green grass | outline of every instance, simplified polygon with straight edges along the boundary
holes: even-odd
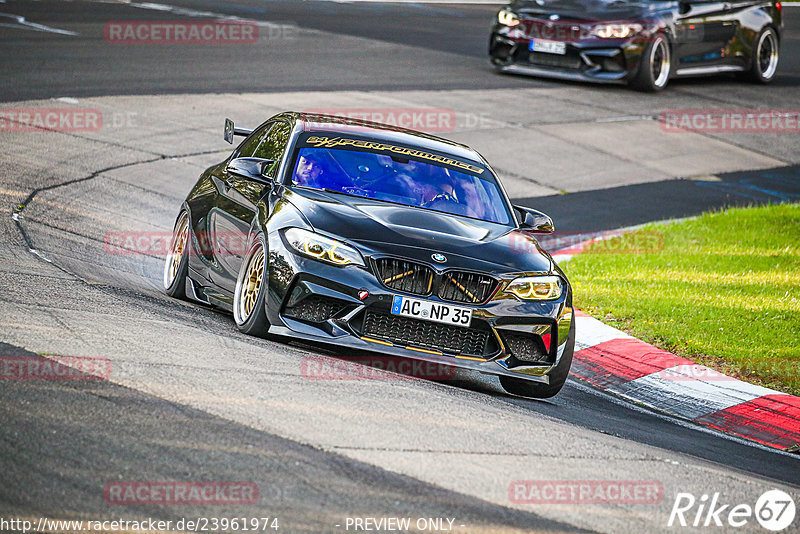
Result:
[[[593,245],[567,263],[565,269],[573,286],[576,307],[645,341],[730,375],[795,395],[800,395],[800,204],[782,204],[763,207],[735,209],[705,214],[696,219],[663,225],[650,225],[636,232]]]

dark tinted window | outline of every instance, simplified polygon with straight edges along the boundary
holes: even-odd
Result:
[[[267,134],[254,152],[252,157],[275,160],[275,162],[270,168],[268,172],[269,176],[274,176],[290,137],[291,129],[289,125],[279,121]]]
[[[265,135],[275,123],[268,123],[251,134],[240,146],[237,152],[237,157],[252,157],[256,149]]]

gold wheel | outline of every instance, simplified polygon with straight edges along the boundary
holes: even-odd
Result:
[[[165,262],[164,277],[163,283],[165,289],[169,289],[173,284],[178,274],[183,255],[188,242],[189,231],[188,218],[187,214],[183,212],[179,219],[174,232],[170,249]]]
[[[243,275],[237,284],[236,299],[235,306],[237,323],[242,324],[247,321],[255,308],[261,286],[263,281],[265,256],[263,247],[259,243],[256,250],[252,251]]]

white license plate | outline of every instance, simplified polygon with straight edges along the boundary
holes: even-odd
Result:
[[[391,313],[397,315],[447,324],[464,327],[470,327],[472,316],[472,309],[460,307],[442,303],[410,298],[397,295],[393,299]]]
[[[529,46],[530,51],[547,53],[563,55],[566,54],[566,43],[564,42],[539,39],[532,39]]]

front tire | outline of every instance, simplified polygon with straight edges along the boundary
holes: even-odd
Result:
[[[183,209],[179,215],[176,221],[170,246],[170,250],[165,260],[163,275],[163,286],[167,295],[171,297],[183,300],[188,300],[185,293],[188,270],[188,257],[191,246],[190,236],[189,213]]]
[[[646,48],[642,56],[637,74],[631,81],[631,86],[639,91],[648,92],[657,92],[663,90],[668,83],[671,71],[671,53],[669,41],[663,34],[657,34]]]
[[[777,69],[779,58],[779,41],[777,33],[772,27],[766,27],[759,35],[756,40],[756,44],[753,50],[752,65],[747,77],[754,82],[764,84],[770,83],[774,78]]]
[[[544,399],[553,397],[561,391],[568,377],[573,358],[575,339],[575,323],[573,319],[564,351],[558,365],[549,373],[550,384],[538,383],[523,379],[503,375],[499,376],[500,382],[503,388],[509,393],[520,396],[530,398]]]
[[[234,319],[240,331],[246,334],[261,337],[266,337],[270,324],[267,317],[265,303],[268,286],[266,241],[262,232],[255,236],[255,238],[242,264],[237,280],[234,296]]]

